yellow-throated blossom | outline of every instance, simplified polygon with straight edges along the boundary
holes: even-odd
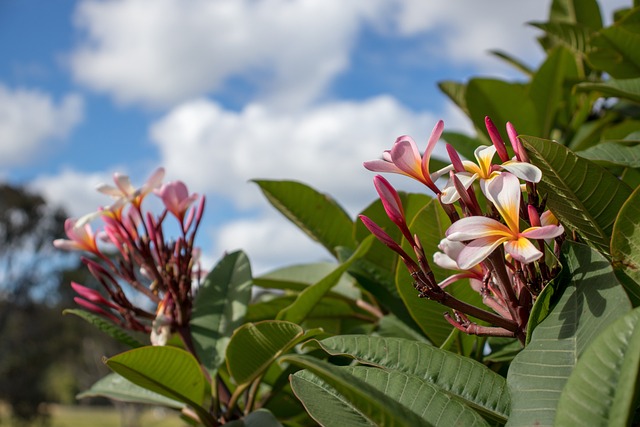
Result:
[[[468,269],[481,262],[495,250],[499,245],[504,244],[505,251],[516,260],[525,263],[529,263],[544,256],[529,239],[545,239],[554,238],[564,233],[563,226],[551,225],[530,227],[520,232],[520,221],[519,214],[521,194],[519,178],[509,172],[503,172],[486,184],[486,197],[496,208],[505,222],[505,225],[494,219],[482,216],[475,216],[463,218],[451,225],[446,233],[446,239],[454,241],[463,242],[470,241],[460,252],[456,261],[459,267],[464,270]]]
[[[516,160],[509,160],[501,164],[493,164],[492,162],[497,150],[495,146],[478,146],[474,152],[476,163],[463,159],[462,164],[464,171],[455,173],[466,189],[475,181],[479,180],[482,191],[486,194],[486,185],[503,171],[507,171],[519,178],[531,182],[539,182],[542,176],[540,169],[529,163]],[[459,195],[451,180],[445,186],[442,191],[441,199],[443,203],[453,203],[459,199]]]

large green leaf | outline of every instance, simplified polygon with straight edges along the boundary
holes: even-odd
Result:
[[[459,401],[451,397],[432,384],[420,378],[397,371],[389,371],[377,368],[358,366],[337,368],[348,373],[381,391],[389,398],[394,400],[413,411],[431,425],[444,427],[457,426],[488,426],[487,422],[476,412]],[[308,385],[317,387],[318,391],[315,398],[322,398],[329,404],[324,407],[336,406],[345,405],[347,410],[352,409],[340,394],[333,388],[308,371],[301,371],[293,376],[291,383],[300,386],[306,380]],[[344,425],[339,420],[341,415],[333,412],[320,423],[327,425]],[[314,399],[314,396],[305,396],[306,400]]]
[[[377,366],[388,370],[392,370],[415,376],[432,383],[439,388],[461,400],[465,404],[471,406],[497,421],[505,422],[509,414],[510,400],[505,379],[475,360],[455,354],[421,342],[398,338],[390,338],[361,335],[342,335],[320,340],[321,347],[331,355],[350,355],[362,363]]]
[[[551,22],[564,22],[580,24],[587,26],[594,29],[598,29],[602,27],[602,20],[599,6],[597,0],[554,0],[552,3],[549,17]]]
[[[554,124],[559,109],[564,101],[570,98],[564,87],[567,80],[578,78],[578,70],[576,60],[573,54],[566,48],[559,46],[550,52],[546,60],[541,66],[532,79],[530,93],[530,97],[534,104],[540,119],[541,133],[536,135],[543,137],[549,137]],[[517,116],[512,119],[516,120]]]
[[[544,31],[548,37],[555,42],[556,45],[564,46],[571,50],[574,54],[582,55],[590,50],[590,37],[592,30],[578,24],[574,24],[563,22],[536,22],[530,24]]]
[[[362,257],[369,249],[374,239],[373,234],[361,242],[358,248],[348,260],[338,266],[331,272],[316,283],[299,293],[295,301],[289,306],[278,313],[277,319],[297,323],[301,323],[319,302],[338,282],[342,276],[356,260]]]
[[[304,334],[303,329],[294,323],[274,320],[255,323],[248,323],[236,330],[227,348],[226,360],[229,372],[239,386],[247,384],[263,373],[279,356],[293,347]]]
[[[190,326],[192,337],[198,357],[213,377],[223,361],[226,349],[231,336],[236,328],[243,324],[249,302],[251,298],[251,269],[247,256],[241,251],[237,251],[225,256],[206,277],[195,298]]]
[[[446,95],[467,115],[470,115],[466,104],[466,85],[463,83],[452,81],[442,81],[438,83],[439,89]]]
[[[265,409],[259,409],[250,413],[245,417],[241,420],[236,420],[226,423],[224,427],[282,427],[282,425],[273,414],[269,411]]]
[[[613,229],[613,235],[611,241],[611,251],[613,264],[619,278],[627,291],[635,306],[640,305],[640,187],[638,187],[624,204],[621,209]]]
[[[514,358],[509,370],[507,380],[511,393],[512,403],[508,426],[552,426],[555,417],[558,399],[566,382],[580,357],[598,335],[631,307],[623,288],[619,284],[608,261],[601,254],[585,245],[567,241],[563,247],[564,281],[559,281],[560,286],[565,285],[561,295],[555,306],[544,321],[539,324],[533,332],[529,345]]]
[[[595,83],[585,82],[577,84],[575,87],[576,91],[590,92],[594,91],[599,92],[609,97],[613,97],[627,99],[640,104],[640,78],[631,78],[629,79],[611,79],[605,82],[599,83]]]
[[[586,425],[594,427],[619,426],[631,426],[636,409],[635,400],[638,396],[640,367],[640,309],[635,309],[606,328],[590,345],[584,352],[570,376],[560,398],[555,422],[555,426],[571,426]]]
[[[501,80],[494,79],[474,78],[469,81],[466,91],[466,103],[472,120],[479,134],[485,133],[485,117],[489,116],[496,125],[504,141],[509,141],[504,126],[508,121],[512,123],[520,134],[535,135],[540,135],[542,131],[541,123],[536,108],[529,95],[529,87],[523,84],[506,82]]]
[[[588,54],[588,60],[594,68],[607,72],[614,78],[624,79],[629,78],[634,78],[640,75],[640,51],[636,48],[640,43],[640,8],[636,8],[613,25],[598,32],[592,37],[591,43],[593,47],[592,51]]]
[[[352,234],[353,222],[348,215],[330,196],[318,192],[302,183],[291,181],[254,180],[259,186],[268,201],[286,217],[313,239],[319,242],[335,256],[335,247],[341,246],[355,248],[356,244]]]
[[[166,346],[147,346],[125,352],[112,357],[106,360],[106,364],[115,372],[135,384],[151,391],[191,406],[203,422],[209,426],[214,425],[215,421],[209,413],[201,406],[205,397],[205,378],[198,362],[191,354],[179,348]]]
[[[287,355],[282,358],[282,362],[288,362],[307,369],[312,372],[315,376],[303,372],[294,374],[291,379],[292,388],[312,417],[322,425],[327,426],[350,426],[418,427],[431,425],[410,409],[388,396],[382,391],[360,379],[345,370],[318,359],[302,356]]]
[[[186,406],[183,402],[168,398],[164,396],[137,385],[117,374],[113,373],[104,377],[92,385],[91,388],[77,395],[78,399],[100,396],[119,401],[145,404],[158,405],[174,408],[182,408]]]
[[[606,166],[621,166],[635,168],[640,168],[640,145],[630,146],[624,144],[612,142],[605,142],[594,146],[586,150],[576,153],[582,157],[588,159],[596,163]]]
[[[253,279],[255,285],[263,288],[274,289],[288,290],[299,292],[320,280],[336,268],[335,262],[321,262],[319,263],[301,264],[288,266],[274,270]],[[355,300],[360,298],[361,293],[355,284],[353,279],[347,275],[343,275],[335,286],[333,287],[331,292]]]
[[[631,193],[631,189],[605,169],[586,159],[582,159],[565,147],[555,142],[524,135],[521,139],[533,163],[542,170],[542,180],[538,186],[540,193],[547,198],[547,205],[563,224],[581,235],[584,240],[605,254],[609,254],[609,245],[614,222],[621,207]]]
[[[65,309],[62,314],[72,314],[81,318],[92,324],[113,338],[126,345],[133,348],[141,347],[144,345],[130,335],[122,328],[108,321],[103,318],[85,310],[77,309]]]
[[[445,307],[435,301],[418,297],[418,293],[414,288],[412,278],[401,261],[398,261],[399,266],[397,270],[396,281],[398,291],[411,315],[424,333],[434,345],[439,346],[444,343],[453,328],[444,318]],[[425,253],[430,255],[438,250],[437,246],[451,222],[440,206],[438,202],[434,199],[421,210],[414,218],[409,225],[412,233],[418,235],[423,245]],[[437,280],[443,280],[450,272],[442,269],[433,262],[431,266]],[[413,252],[406,240],[403,245],[408,254]]]

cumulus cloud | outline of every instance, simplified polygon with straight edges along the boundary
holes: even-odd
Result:
[[[391,147],[396,137],[402,134],[412,134],[418,142],[425,143],[436,121],[430,113],[415,113],[405,108],[391,97],[382,96],[359,103],[345,101],[326,104],[295,114],[279,114],[255,103],[238,112],[225,110],[219,105],[205,99],[179,105],[151,128],[151,138],[158,148],[162,162],[171,174],[179,176],[200,192],[211,192],[232,199],[239,208],[248,209],[261,203],[255,185],[247,184],[250,179],[294,179],[307,183],[319,190],[333,195],[353,213],[375,196],[371,183],[373,175],[362,167],[362,162],[379,157],[382,151]]]
[[[85,39],[70,56],[71,69],[77,80],[97,90],[112,94],[121,102],[140,102],[153,105],[168,105],[217,90],[231,77],[257,76],[259,89],[276,104],[297,105],[317,97],[335,75],[345,69],[349,61],[348,54],[354,40],[359,22],[374,13],[380,0],[363,2],[274,0],[261,2],[242,0],[230,2],[195,0],[186,5],[180,0],[122,0],[110,2],[88,0],[80,3],[75,16],[76,25],[82,30]]]
[[[300,263],[311,262],[330,261],[334,258],[319,244],[313,241],[295,226],[273,211],[264,214],[256,218],[239,219],[223,224],[219,229],[215,229],[211,234],[214,243],[213,258],[218,258],[225,252],[231,252],[238,249],[244,250],[249,256],[254,274],[261,274],[278,267]]]
[[[64,208],[71,217],[80,217],[88,213],[96,211],[98,207],[110,204],[110,199],[103,194],[96,191],[97,186],[104,183],[110,183],[112,180],[112,174],[105,172],[92,172],[88,173],[66,168],[56,175],[42,175],[33,180],[28,186],[40,194],[50,203]]]
[[[47,151],[52,140],[63,140],[83,118],[83,101],[81,97],[74,94],[68,95],[56,104],[50,95],[34,89],[11,89],[0,84],[0,166],[11,167],[27,164],[34,158]]]

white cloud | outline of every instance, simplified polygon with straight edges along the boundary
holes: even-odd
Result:
[[[515,0],[506,2],[498,0],[473,1],[469,0],[453,0],[436,2],[416,0],[401,0],[401,6],[395,16],[397,31],[407,36],[415,36],[425,34],[425,48],[432,57],[459,65],[469,65],[491,71],[495,75],[498,62],[488,54],[488,50],[502,50],[531,64],[537,63],[542,57],[542,51],[538,46],[535,37],[539,31],[524,24],[530,21],[545,21],[547,16],[550,0],[538,1]],[[435,37],[427,37],[430,33]]]
[[[249,0],[224,1],[193,0],[187,4],[178,0],[122,0],[110,2],[87,0],[79,4],[75,21],[86,37],[71,56],[71,68],[77,80],[97,90],[112,94],[121,102],[139,102],[155,105],[168,105],[219,89],[230,76],[252,77],[265,96],[278,104],[299,105],[317,97],[336,74],[344,70],[349,62],[348,54],[360,22],[376,10],[380,1],[352,2],[303,0],[299,1],[275,0],[257,2]]]
[[[96,172],[86,173],[67,168],[63,170],[57,175],[42,175],[33,180],[29,186],[43,196],[50,203],[64,208],[71,217],[80,217],[91,212],[95,212],[100,206],[110,205],[110,199],[103,194],[96,191],[96,187],[100,184],[112,182],[112,174],[105,172]]]
[[[0,166],[11,167],[27,164],[52,148],[49,144],[54,140],[60,140],[65,138],[82,119],[83,115],[83,101],[80,96],[72,94],[65,97],[56,105],[49,94],[33,89],[11,89],[0,84]]]
[[[239,208],[244,209],[264,205],[256,186],[247,182],[252,179],[291,179],[305,182],[320,191],[331,194],[353,213],[358,211],[376,196],[371,183],[374,174],[363,169],[362,162],[379,157],[382,151],[391,147],[396,137],[402,134],[412,134],[419,144],[424,145],[436,121],[432,115],[423,112],[415,113],[405,108],[392,98],[384,96],[361,102],[340,102],[330,103],[291,115],[276,113],[258,104],[250,105],[240,112],[226,111],[214,102],[203,100],[189,102],[175,108],[151,128],[151,138],[159,148],[161,161],[171,175],[178,176],[199,192],[210,192],[232,199]]]
[[[295,226],[283,217],[272,211],[255,218],[241,219],[226,223],[212,233],[212,240],[214,244],[214,258],[219,258],[223,253],[241,249],[247,253],[252,265],[252,271],[255,275],[264,273],[275,268],[300,263],[311,262],[332,261],[333,257],[319,244],[312,240]]]

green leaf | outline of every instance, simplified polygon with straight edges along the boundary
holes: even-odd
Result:
[[[600,426],[631,426],[636,409],[635,402],[638,396],[640,365],[640,309],[635,309],[612,324],[597,337],[584,352],[570,376],[560,398],[555,422],[555,426],[568,426],[587,425],[595,427]]]
[[[553,0],[550,11],[550,21],[555,22],[564,22],[581,24],[594,29],[598,29],[602,27],[602,20],[599,6],[597,0]]]
[[[631,78],[629,79],[611,79],[605,82],[597,83],[584,82],[575,85],[575,89],[579,92],[599,92],[609,97],[613,97],[627,99],[636,103],[640,103],[640,78]]]
[[[556,279],[551,283],[547,284],[537,297],[532,308],[529,316],[529,320],[527,324],[526,345],[530,342],[532,334],[536,326],[542,322],[548,315],[551,309],[551,301],[556,291],[557,279]]]
[[[602,255],[585,245],[567,241],[563,246],[563,274],[566,286],[555,306],[544,321],[539,324],[533,332],[529,345],[517,355],[511,364],[507,378],[512,400],[511,412],[507,426],[551,426],[555,417],[557,402],[564,386],[578,360],[593,340],[613,322],[631,308],[623,288],[618,283],[608,262]]]
[[[426,380],[489,417],[504,423],[509,416],[510,399],[505,379],[475,360],[452,353],[424,343],[398,338],[389,338],[360,335],[342,335],[320,340],[321,347],[331,355],[350,355],[360,362],[389,370],[399,371]]]
[[[93,397],[104,397],[115,400],[125,402],[138,403],[156,405],[180,409],[186,406],[183,402],[168,398],[164,396],[137,385],[117,374],[111,373],[99,380],[91,386],[91,388],[77,395],[78,399]]]
[[[282,427],[282,425],[271,412],[265,409],[259,409],[255,411],[250,413],[245,417],[241,420],[236,420],[226,423],[224,427]]]
[[[617,275],[635,306],[640,305],[640,187],[638,187],[623,205],[619,213],[613,229],[613,233],[611,241],[611,251],[613,264]]]
[[[558,46],[550,52],[546,60],[533,77],[531,84],[530,97],[536,108],[540,120],[541,131],[538,135],[544,137],[549,137],[554,124],[558,111],[565,99],[569,98],[567,91],[564,90],[565,81],[578,78],[578,70],[576,61],[574,56],[568,49]]]
[[[590,161],[581,158],[560,144],[534,137],[522,136],[521,139],[533,163],[541,169],[543,175],[538,187],[541,194],[547,197],[547,205],[564,225],[580,234],[584,240],[605,254],[609,255],[609,244],[614,222],[617,214],[631,192],[629,187],[603,168]]]
[[[420,378],[397,371],[388,371],[376,368],[358,366],[337,368],[348,373],[379,390],[387,396],[408,408],[432,425],[447,427],[454,425],[467,426],[489,426],[486,422],[477,412],[446,394],[435,386]],[[338,400],[338,405],[343,400],[342,396],[326,383],[318,381],[318,377],[307,371],[301,371],[292,377],[292,382],[299,380],[305,380],[319,388],[321,396],[328,400]],[[339,421],[334,412],[325,421],[325,425],[336,425],[335,421]]]
[[[465,94],[467,86],[463,83],[452,81],[442,81],[438,83],[439,89],[453,101],[455,105],[457,105],[468,117],[469,111],[467,107]]]
[[[412,317],[424,333],[434,345],[439,346],[444,343],[453,328],[445,319],[443,315],[447,308],[432,300],[418,297],[418,293],[414,288],[412,279],[402,261],[398,261],[396,280],[397,289]],[[420,237],[425,253],[432,254],[438,250],[437,246],[445,234],[446,230],[450,224],[450,220],[436,201],[432,200],[416,215],[409,225],[410,230]],[[433,263],[432,268],[437,281],[443,280],[449,273]],[[402,246],[409,253],[413,252],[408,242],[404,241]]]
[[[295,224],[310,237],[320,243],[331,253],[336,255],[335,248],[341,246],[355,249],[356,243],[352,234],[353,222],[345,211],[329,196],[321,193],[299,182],[289,181],[254,180],[258,185],[269,202],[286,217]]]
[[[137,385],[164,396],[184,403],[192,407],[202,421],[209,425],[214,425],[215,421],[207,411],[201,406],[205,396],[205,379],[197,361],[191,354],[179,348],[166,346],[146,346],[122,353],[107,359],[105,363],[115,372]]]
[[[630,146],[613,142],[605,142],[594,146],[586,150],[576,153],[581,157],[588,159],[604,166],[621,166],[635,168],[640,168],[640,145]]]
[[[505,52],[498,50],[490,50],[489,53],[501,59],[521,72],[527,76],[533,76],[533,71],[528,65]]]
[[[291,378],[291,384],[294,391],[312,417],[322,425],[327,426],[373,426],[398,427],[413,426],[417,427],[431,425],[411,410],[388,396],[383,392],[346,371],[328,363],[311,357],[289,355],[282,358],[282,362],[288,362],[307,369],[316,376],[303,372],[294,374]]]
[[[229,343],[226,356],[228,370],[238,385],[244,385],[250,382],[266,371],[266,370],[278,357],[298,343],[304,332],[302,328],[294,323],[274,320],[255,323],[248,323],[236,330]]]
[[[190,325],[192,337],[198,357],[213,377],[224,360],[225,351],[231,336],[236,328],[243,324],[249,302],[251,298],[251,269],[247,256],[241,251],[236,251],[224,257],[207,276],[195,297]]]
[[[144,345],[134,338],[129,335],[125,330],[99,316],[85,310],[77,309],[65,309],[62,314],[73,314],[83,319],[97,327],[99,329],[120,342],[132,348],[142,347]]]
[[[378,326],[376,330],[376,334],[383,337],[392,337],[409,339],[425,343],[426,344],[431,344],[427,338],[420,334],[415,330],[411,328],[401,321],[393,314],[388,314],[379,319]]]
[[[640,9],[635,9],[613,25],[594,34],[591,41],[593,48],[589,54],[588,59],[593,68],[604,71],[613,77],[618,79],[635,78],[640,74],[640,53],[637,47],[640,43]]]
[[[322,279],[325,276],[335,269],[336,265],[333,261],[316,263],[293,265],[280,268],[253,279],[255,285],[263,288],[274,289],[289,290],[298,292],[303,290]],[[343,275],[337,284],[333,287],[331,292],[357,301],[362,294],[355,284],[353,278]]]
[[[469,81],[466,92],[466,101],[470,116],[479,134],[485,134],[485,117],[489,116],[496,125],[504,141],[508,141],[504,125],[508,122],[512,123],[520,134],[540,135],[542,131],[541,123],[536,108],[529,95],[529,87],[523,84],[506,82],[501,80],[492,79],[474,78]]]
[[[373,234],[362,241],[358,248],[348,260],[338,266],[330,273],[317,282],[300,293],[292,304],[278,313],[277,319],[288,321],[295,323],[301,323],[308,315],[319,301],[336,285],[343,274],[347,271],[354,261],[362,257],[369,249],[374,239]]]
[[[581,25],[562,22],[533,22],[531,25],[542,30],[558,45],[564,46],[569,49],[575,54],[581,55],[590,51],[590,36],[593,31]]]

